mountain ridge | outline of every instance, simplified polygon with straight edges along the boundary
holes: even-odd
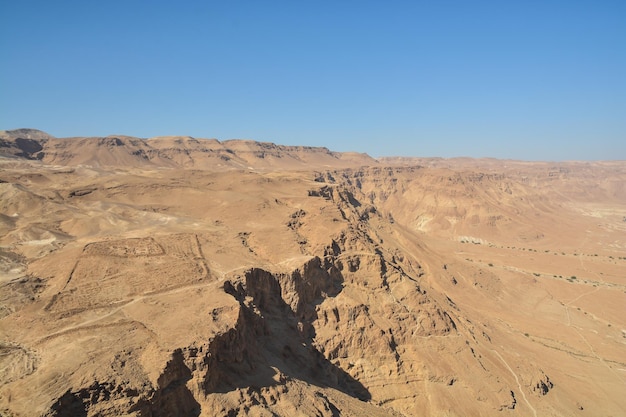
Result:
[[[47,164],[73,166],[78,165],[88,165],[102,167],[154,167],[216,169],[291,169],[370,165],[379,163],[367,154],[352,152],[335,152],[323,147],[279,145],[269,142],[260,142],[244,139],[232,139],[221,141],[214,139],[198,139],[187,136],[163,136],[144,139],[121,135],[111,135],[104,137],[84,137],[56,138],[44,132],[34,129],[17,129],[0,132],[0,156],[39,160]]]

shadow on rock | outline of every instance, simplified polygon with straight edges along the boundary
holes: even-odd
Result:
[[[98,416],[121,415],[136,413],[143,417],[165,417],[169,416],[196,417],[200,415],[201,407],[187,386],[187,382],[191,379],[192,373],[185,363],[182,351],[179,349],[174,352],[163,373],[159,378],[157,388],[143,393],[125,384],[117,385],[111,382],[94,382],[89,386],[73,392],[69,390],[56,401],[45,415],[47,417],[78,417],[92,415]]]
[[[315,306],[321,302],[324,297],[337,295],[341,290],[343,279],[339,270],[333,264],[324,264],[319,258],[315,258],[289,275],[273,274],[261,269],[252,269],[246,272],[245,281],[234,284],[227,280],[223,289],[238,300],[241,306],[239,318],[236,327],[214,339],[210,345],[211,359],[204,392],[228,392],[235,389],[249,387],[255,389],[281,384],[290,379],[296,379],[321,387],[332,387],[360,400],[367,401],[372,397],[365,387],[343,370],[330,362],[314,347],[313,340],[315,335],[312,323],[317,318]]]

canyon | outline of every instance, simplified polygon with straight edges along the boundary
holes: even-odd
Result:
[[[0,416],[396,416],[617,416],[626,413],[626,165],[624,161],[535,162],[462,158],[374,158],[362,153],[342,153],[320,148],[240,140],[223,141],[176,136],[142,139],[125,136],[58,138],[32,128],[0,132]]]

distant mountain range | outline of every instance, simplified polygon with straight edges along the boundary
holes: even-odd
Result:
[[[222,170],[251,168],[256,169],[295,169],[307,167],[332,168],[352,166],[373,165],[379,163],[367,154],[334,152],[324,147],[287,146],[249,140],[229,140],[221,142],[215,139],[198,139],[187,136],[167,136],[144,139],[126,136],[56,138],[44,132],[34,129],[18,129],[0,132],[0,156],[40,160],[47,164],[68,166],[85,165],[100,167],[160,167]]]

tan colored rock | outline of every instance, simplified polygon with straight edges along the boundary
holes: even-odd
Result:
[[[36,130],[0,132],[0,319],[0,416],[319,415],[323,416],[518,415],[618,415],[624,410],[626,302],[626,166],[620,162],[576,163],[532,163],[493,160],[391,159],[376,161],[364,155],[335,153],[323,148],[292,147],[249,141],[223,141],[168,136],[146,140],[124,137],[57,139]]]

